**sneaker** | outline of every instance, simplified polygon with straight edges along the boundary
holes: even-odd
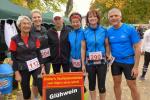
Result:
[[[144,76],[140,76],[139,79],[141,80],[145,80],[145,77]]]
[[[40,100],[38,96],[33,98],[35,99],[33,100]]]

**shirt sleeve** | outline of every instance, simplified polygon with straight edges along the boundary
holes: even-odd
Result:
[[[132,44],[135,44],[139,42],[140,40],[140,38],[137,31],[135,30],[137,29],[131,28],[130,35],[131,40]]]
[[[11,39],[10,46],[9,50],[12,51],[16,51],[17,47],[16,43],[13,39],[12,41]]]
[[[148,44],[150,41],[147,40],[149,40],[148,37],[149,31],[146,31],[144,34],[144,35],[141,48],[142,51],[145,51],[145,48],[148,47]]]

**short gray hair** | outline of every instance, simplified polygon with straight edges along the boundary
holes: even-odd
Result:
[[[120,10],[121,9],[115,8],[113,8],[109,10],[108,14],[108,18],[109,18],[109,14],[111,13],[118,12],[116,13],[120,16],[122,16],[122,14]]]
[[[31,15],[34,13],[40,13],[38,14],[42,15],[41,11],[38,9],[34,9],[31,11]]]
[[[31,19],[27,16],[19,16],[16,22],[17,27],[20,28],[21,21],[25,19],[26,19],[31,23],[32,23]]]

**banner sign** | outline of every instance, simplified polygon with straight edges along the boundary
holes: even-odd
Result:
[[[83,73],[81,72],[69,72],[71,73],[66,73],[50,75],[44,75],[43,78],[43,100],[84,100],[84,88]]]

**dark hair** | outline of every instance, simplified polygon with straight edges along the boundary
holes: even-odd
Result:
[[[78,12],[74,12],[70,15],[69,19],[71,23],[72,19],[72,17],[75,16],[77,16],[81,18],[79,19],[81,23],[82,19],[81,13],[80,15]]]
[[[94,14],[92,15],[97,15],[95,16],[99,19],[98,20],[97,24],[100,24],[100,16],[98,12],[98,11],[93,9],[93,10],[88,11],[86,17],[86,23],[88,27],[89,25],[89,20],[88,19],[89,15]]]

